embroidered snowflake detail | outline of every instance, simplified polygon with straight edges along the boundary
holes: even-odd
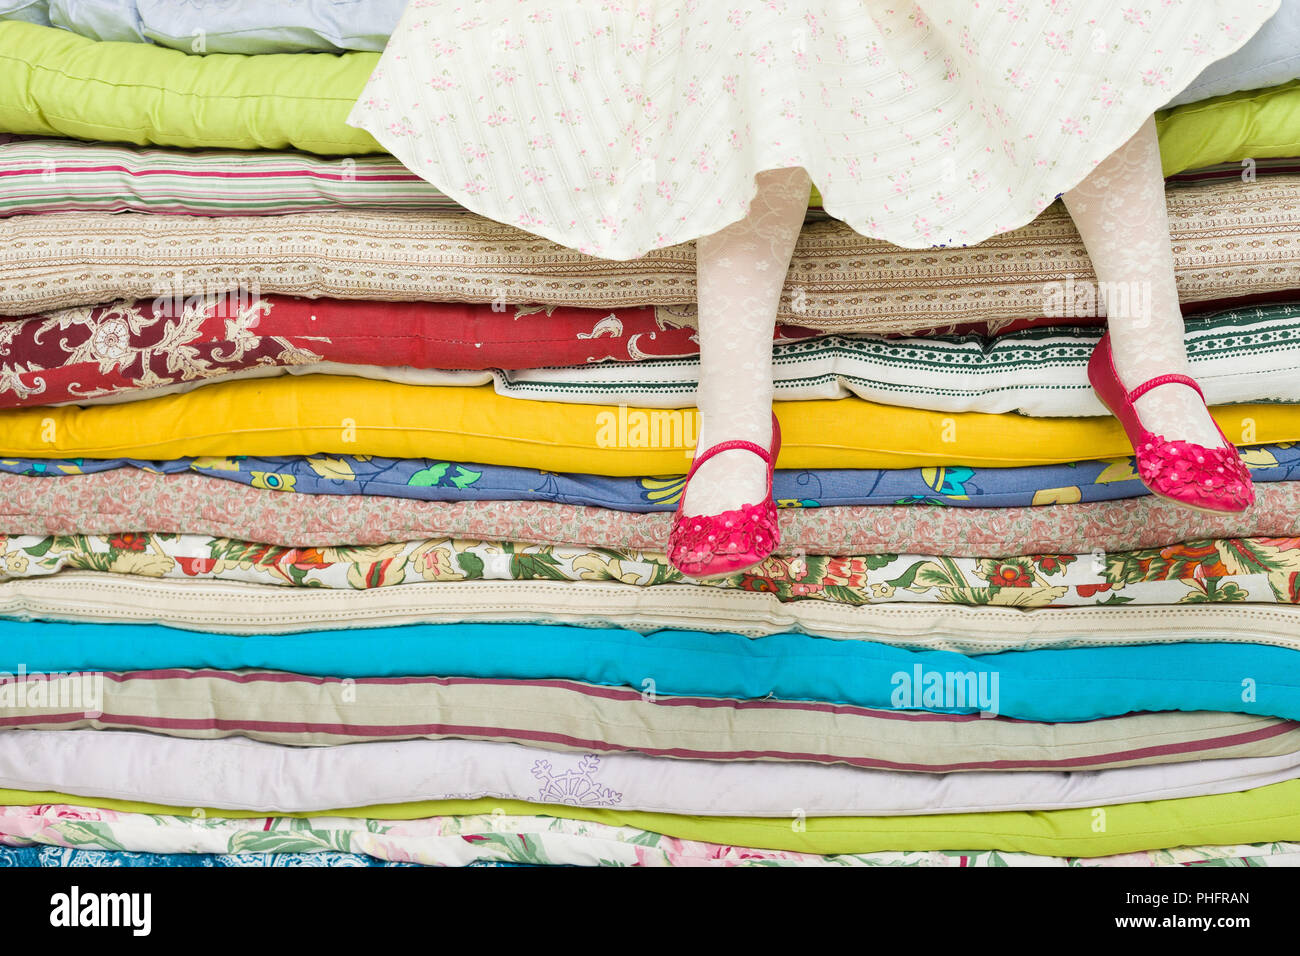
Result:
[[[590,753],[582,757],[576,769],[556,773],[548,760],[536,760],[531,772],[540,782],[537,800],[544,803],[592,807],[615,806],[621,803],[623,795],[594,781],[594,776],[599,771],[600,758]]]

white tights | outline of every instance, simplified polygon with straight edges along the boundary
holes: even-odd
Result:
[[[770,449],[773,388],[772,347],[776,312],[791,256],[805,217],[810,189],[810,178],[801,167],[764,171],[756,177],[758,190],[746,218],[697,241],[697,280],[701,364],[696,400],[702,418],[696,453],[722,441],[741,439]],[[763,501],[766,494],[766,463],[749,451],[733,450],[721,453],[703,464],[692,480],[682,510],[688,514],[712,514]]]
[[[747,218],[697,242],[699,320],[701,361],[697,403],[703,418],[697,452],[724,440],[741,439],[770,447],[773,387],[771,353],[775,314],[794,246],[804,219],[810,183],[802,167],[761,172],[757,177],[758,191]],[[1079,230],[1103,288],[1130,283],[1142,308],[1108,316],[1115,363],[1123,383],[1130,389],[1158,374],[1188,372],[1154,120],[1148,120],[1133,138],[1097,166],[1082,183],[1064,195],[1065,203]],[[750,452],[732,450],[703,464],[690,484],[683,510],[685,514],[713,514],[764,500],[767,465]],[[1212,447],[1222,443],[1212,420],[1196,393],[1182,385],[1167,385],[1149,391],[1136,404],[1145,426],[1159,434]]]
[[[1107,320],[1116,370],[1128,390],[1156,376],[1168,373],[1190,374],[1184,342],[1184,325],[1177,294],[1163,181],[1154,120],[1149,118],[1130,140],[1100,163],[1078,186],[1064,194],[1064,202],[1083,239],[1102,288],[1121,284],[1138,293],[1149,306],[1149,314],[1130,308],[1126,314],[1111,308]],[[1224,443],[1200,397],[1189,387],[1174,384],[1157,387],[1141,397],[1135,405],[1145,427],[1168,439],[1180,439],[1213,448]]]

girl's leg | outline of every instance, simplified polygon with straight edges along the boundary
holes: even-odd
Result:
[[[697,241],[698,313],[701,362],[697,401],[702,420],[697,453],[725,440],[746,440],[770,449],[773,389],[772,346],[776,311],[794,246],[803,223],[810,191],[810,179],[801,167],[765,171],[757,176],[758,191],[746,218]],[[711,515],[766,500],[766,463],[750,452],[734,450],[719,454],[702,465],[690,483],[683,506],[684,515]]]
[[[1103,289],[1121,284],[1129,291],[1129,309],[1108,307],[1108,325],[1116,369],[1123,385],[1129,390],[1156,376],[1167,373],[1190,374],[1184,343],[1184,327],[1176,288],[1163,181],[1154,120],[1149,118],[1136,135],[1102,162],[1078,186],[1063,195],[1065,204],[1081,235]],[[1136,401],[1137,412],[1146,428],[1170,440],[1182,440],[1208,447],[1222,446],[1222,440],[1203,402],[1192,389],[1174,384],[1154,388]]]

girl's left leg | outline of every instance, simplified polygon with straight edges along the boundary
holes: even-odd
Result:
[[[1113,295],[1107,321],[1115,367],[1123,386],[1130,390],[1155,377],[1169,373],[1190,375],[1175,276],[1162,173],[1154,120],[1150,118],[1129,141],[1100,163],[1079,185],[1064,194],[1064,201],[1083,239],[1102,288],[1127,292],[1128,309],[1116,308]],[[1221,446],[1223,441],[1205,405],[1195,391],[1181,384],[1158,385],[1134,402],[1143,424],[1158,435],[1211,448]]]

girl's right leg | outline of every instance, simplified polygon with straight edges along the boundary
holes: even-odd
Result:
[[[701,415],[700,434],[694,449],[697,456],[721,442],[741,440],[771,451],[773,382],[772,351],[775,317],[791,256],[804,220],[811,182],[805,170],[800,167],[761,172],[756,178],[757,191],[747,217],[697,241],[698,317],[701,361],[696,403]],[[770,501],[766,461],[751,450],[731,449],[703,461],[682,493],[681,518],[701,516],[698,522],[677,522],[667,550],[682,571],[702,576],[738,571],[749,565],[732,559],[737,553],[762,559],[776,546],[773,512],[748,529],[749,520],[738,521],[739,527],[712,527],[702,516],[713,516]],[[700,570],[720,554],[728,557],[709,570]]]
[[[697,241],[698,314],[701,363],[696,402],[703,419],[696,453],[725,440],[747,440],[768,449],[772,437],[771,408],[773,397],[772,346],[776,314],[791,256],[805,217],[810,189],[808,174],[800,167],[766,171],[756,176],[758,191],[746,218]],[[726,451],[704,463],[693,478],[683,506],[684,515],[712,515],[764,500],[766,493],[766,464],[756,456],[744,451]]]

